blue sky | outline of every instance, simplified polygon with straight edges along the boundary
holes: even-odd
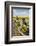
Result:
[[[29,9],[25,8],[27,9],[23,8],[25,9],[15,9],[14,7],[13,12],[13,16],[21,16],[19,15],[24,16],[28,15],[27,16],[29,15]]]

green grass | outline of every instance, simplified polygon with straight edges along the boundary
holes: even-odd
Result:
[[[13,16],[13,20],[15,24],[15,30],[18,36],[18,34],[21,34],[18,32],[18,28],[21,26],[21,28],[20,31],[22,31],[24,33],[24,32],[27,32],[27,26],[29,28],[29,16]],[[22,23],[22,27],[21,24],[20,24],[23,18],[25,18],[25,21],[27,25],[26,25]],[[18,32],[18,33],[17,32]]]

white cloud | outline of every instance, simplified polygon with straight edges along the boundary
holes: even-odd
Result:
[[[13,10],[13,16],[17,15],[15,16],[19,15],[23,15],[21,16],[25,15],[29,15],[29,10],[24,9],[24,12],[22,9],[20,12],[18,8],[18,10],[14,9]],[[17,13],[17,11],[18,11],[18,12]]]

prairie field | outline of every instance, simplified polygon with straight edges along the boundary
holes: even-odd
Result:
[[[12,36],[20,36],[29,35],[29,16],[13,16],[13,25]]]

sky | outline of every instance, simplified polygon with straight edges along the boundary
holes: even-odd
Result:
[[[16,8],[18,9],[14,8],[13,9],[13,16],[26,16],[27,15],[28,17],[29,13],[29,9],[25,8],[27,9],[23,8],[25,9],[20,9]]]

